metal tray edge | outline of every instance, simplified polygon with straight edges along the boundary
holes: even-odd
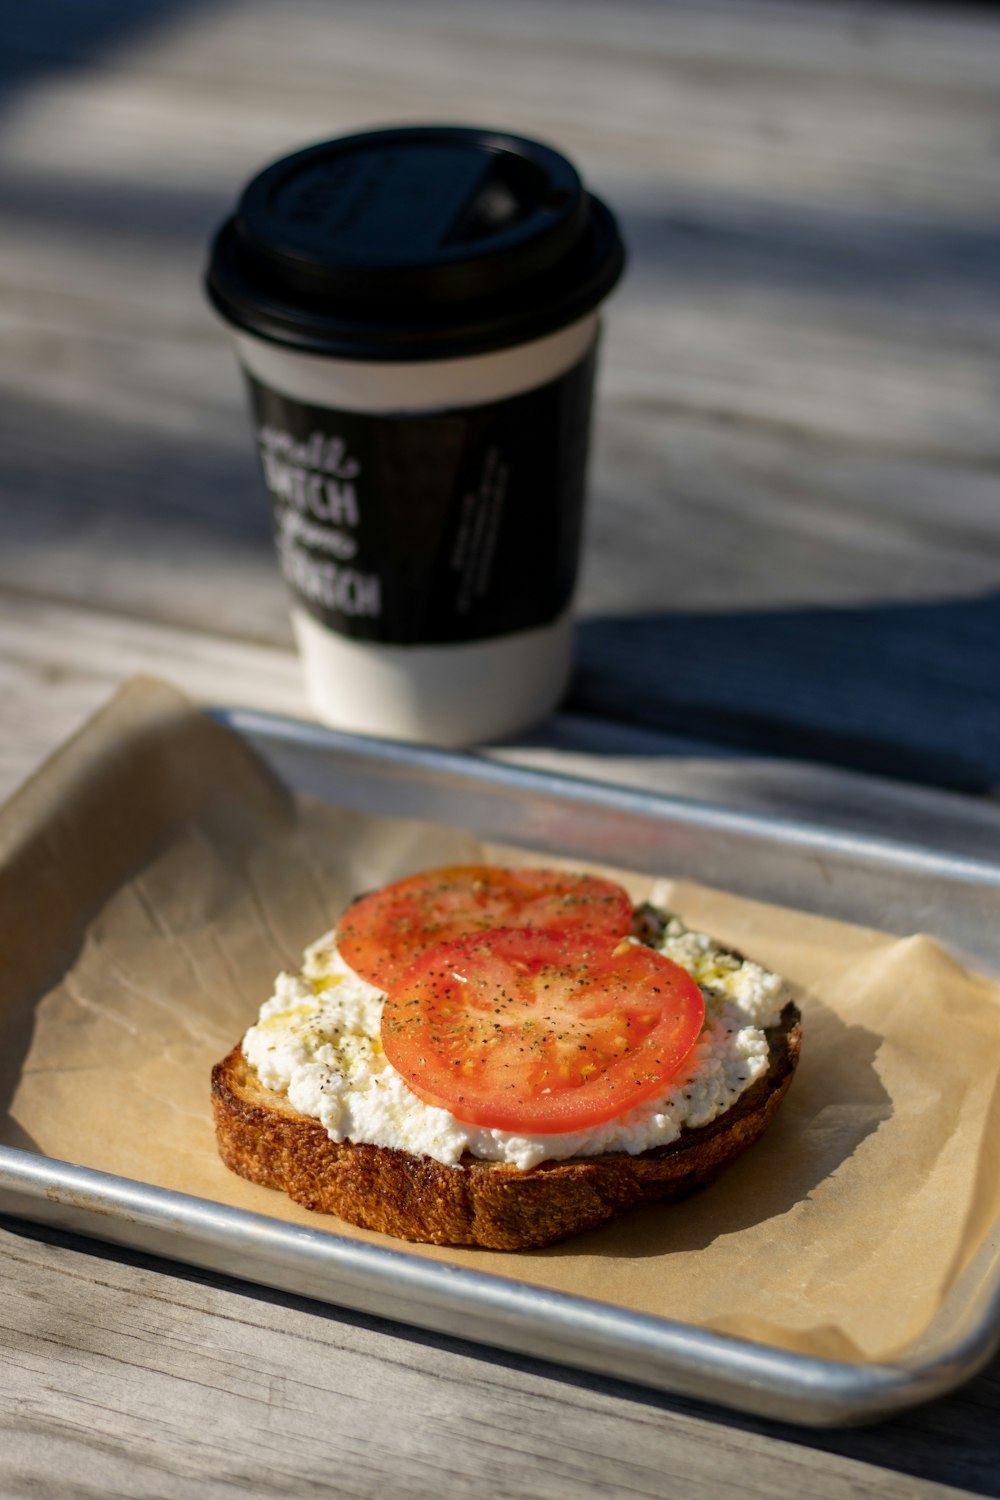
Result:
[[[724,1336],[703,1329],[409,1254],[406,1250],[365,1244],[322,1228],[304,1228],[269,1217],[9,1147],[0,1147],[0,1211],[208,1270],[455,1337],[481,1343],[778,1420],[828,1427],[870,1423],[949,1391],[991,1357],[997,1340],[981,1325],[952,1350],[927,1363],[840,1363]]]
[[[213,708],[210,716],[250,741],[306,749],[365,760],[388,773],[416,768],[426,775],[485,782],[524,792],[549,792],[580,803],[659,816],[682,824],[749,835],[781,845],[802,845],[825,852],[856,855],[891,865],[899,864],[1000,889],[1000,860],[944,851],[929,845],[885,836],[842,831],[821,822],[731,808],[719,803],[630,787],[556,771],[530,768],[488,758],[473,751],[452,750],[354,735],[284,716],[255,710]]]

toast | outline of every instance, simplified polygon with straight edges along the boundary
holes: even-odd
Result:
[[[798,1009],[791,1002],[783,1009],[780,1026],[766,1030],[770,1051],[769,1069],[731,1108],[704,1127],[683,1130],[676,1142],[634,1156],[622,1153],[541,1164],[530,1169],[464,1156],[457,1167],[391,1148],[351,1142],[334,1143],[320,1123],[293,1110],[283,1096],[263,1087],[237,1047],[212,1070],[212,1100],[220,1155],[228,1168],[256,1184],[281,1190],[307,1209],[335,1215],[353,1225],[413,1241],[511,1251],[540,1247],[600,1225],[639,1205],[680,1199],[708,1185],[768,1128],[792,1079],[799,1052],[801,1029]]]
[[[799,1055],[802,1021],[793,1000],[786,999],[776,1023],[762,1028],[767,1045],[767,1067],[736,1099],[706,1124],[682,1128],[674,1140],[634,1154],[625,1150],[543,1161],[527,1168],[502,1160],[486,1160],[465,1151],[455,1163],[392,1146],[333,1139],[323,1124],[293,1107],[285,1094],[265,1086],[239,1044],[212,1071],[212,1101],[219,1152],[227,1167],[254,1183],[283,1191],[305,1208],[334,1215],[354,1225],[412,1241],[512,1250],[540,1247],[602,1224],[639,1205],[680,1199],[706,1186],[767,1130],[791,1081]],[[645,943],[655,944],[665,931],[660,915],[647,907],[636,911],[633,930]],[[740,955],[726,955],[734,964],[742,962]]]

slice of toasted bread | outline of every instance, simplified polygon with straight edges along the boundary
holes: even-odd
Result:
[[[227,1167],[253,1182],[284,1191],[296,1202],[359,1226],[413,1241],[514,1250],[541,1246],[601,1224],[637,1205],[681,1198],[708,1184],[736,1157],[756,1141],[770,1123],[793,1076],[800,1046],[800,1015],[792,1002],[785,1005],[779,1025],[766,1030],[770,1050],[769,1069],[728,1110],[704,1127],[683,1130],[676,1142],[634,1156],[622,1153],[545,1163],[527,1170],[466,1155],[456,1167],[392,1148],[350,1142],[334,1143],[320,1123],[293,1110],[285,1097],[264,1087],[238,1047],[213,1069],[212,1096],[219,1150]]]

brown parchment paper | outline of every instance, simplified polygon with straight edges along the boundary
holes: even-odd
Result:
[[[494,855],[461,830],[332,807],[291,797],[240,741],[161,683],[132,681],[2,812],[0,824],[0,1141],[51,1156],[367,1241],[402,1245],[309,1213],[228,1173],[215,1154],[208,1100],[209,1070],[251,1023],[279,968],[297,967],[303,946],[326,930],[352,894],[420,867]],[[514,1255],[413,1246],[410,1252],[809,1353],[856,1361],[890,1358],[920,1336],[1000,1211],[1000,985],[969,973],[940,946],[919,934],[904,940],[712,891],[676,878],[659,885],[624,873],[632,895],[664,900],[692,923],[787,975],[805,1015],[800,1072],[771,1131],[712,1188],[680,1205],[649,1209],[548,1250]]]

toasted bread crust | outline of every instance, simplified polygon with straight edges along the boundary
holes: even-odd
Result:
[[[770,1069],[729,1110],[701,1129],[684,1129],[676,1142],[633,1156],[623,1153],[545,1163],[528,1170],[465,1155],[456,1167],[391,1148],[331,1140],[322,1124],[291,1109],[285,1097],[263,1087],[238,1046],[212,1071],[212,1097],[219,1151],[227,1167],[254,1183],[282,1190],[306,1208],[336,1215],[349,1223],[412,1241],[512,1250],[539,1247],[601,1224],[640,1204],[679,1199],[707,1185],[735,1158],[755,1142],[770,1123],[793,1076],[800,1047],[800,1015],[792,1002],[783,1009],[780,1024],[766,1032],[770,1048]]]

